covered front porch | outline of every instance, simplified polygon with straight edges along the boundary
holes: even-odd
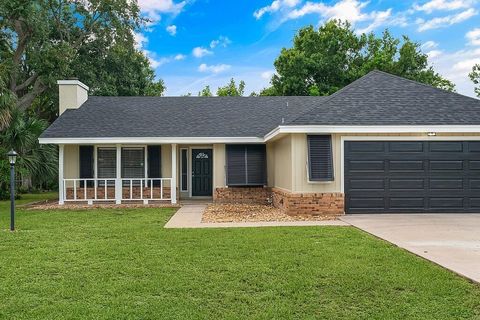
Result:
[[[178,148],[177,144],[147,145],[119,144],[75,145],[59,144],[59,204],[82,202],[90,204],[99,203],[141,203],[146,204],[160,202],[176,204],[178,199],[177,186],[177,178]]]

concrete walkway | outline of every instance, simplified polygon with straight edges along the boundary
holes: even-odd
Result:
[[[201,221],[203,213],[206,207],[206,204],[188,204],[181,207],[164,226],[166,228],[225,228],[236,227],[234,228],[243,227],[267,227],[290,226],[348,226],[349,224],[339,220],[317,221],[311,221],[271,222],[244,222],[210,223],[202,223]]]
[[[480,214],[369,214],[367,215],[346,215],[340,219],[360,229],[392,243],[413,253],[436,263],[450,270],[480,283]]]

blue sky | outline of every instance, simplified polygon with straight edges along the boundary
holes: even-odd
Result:
[[[310,24],[317,26],[328,20],[337,18],[350,21],[357,32],[370,32],[381,33],[386,27],[396,36],[407,35],[412,39],[421,43],[435,69],[456,84],[458,93],[474,96],[473,87],[467,75],[474,63],[480,63],[480,0],[427,0],[411,1],[377,0],[366,1],[348,0],[333,1],[271,0],[254,1],[172,0],[138,0],[143,15],[151,19],[152,23],[136,34],[137,46],[148,56],[157,75],[165,81],[167,88],[166,95],[175,96],[190,92],[195,95],[208,83],[215,92],[217,87],[225,84],[232,78],[245,81],[247,85],[246,92],[258,91],[267,86],[274,71],[273,62],[283,47],[290,47],[293,36],[300,27]]]

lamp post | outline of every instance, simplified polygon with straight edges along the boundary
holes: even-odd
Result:
[[[16,160],[16,158],[18,154],[12,149],[7,155],[9,160],[10,166],[10,190],[11,212],[10,231],[14,231],[15,227],[15,221],[14,223],[15,213],[15,172],[14,168]]]

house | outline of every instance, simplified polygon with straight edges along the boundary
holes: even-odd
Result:
[[[87,95],[88,87],[77,80],[59,80],[59,117],[40,137],[40,143],[59,145],[59,167],[60,205],[70,201],[103,202],[140,202],[171,201],[193,198],[211,198],[215,201],[269,202],[291,214],[313,213],[333,215],[347,213],[480,212],[480,100],[445,91],[379,71],[373,71],[328,97],[96,97]]]

